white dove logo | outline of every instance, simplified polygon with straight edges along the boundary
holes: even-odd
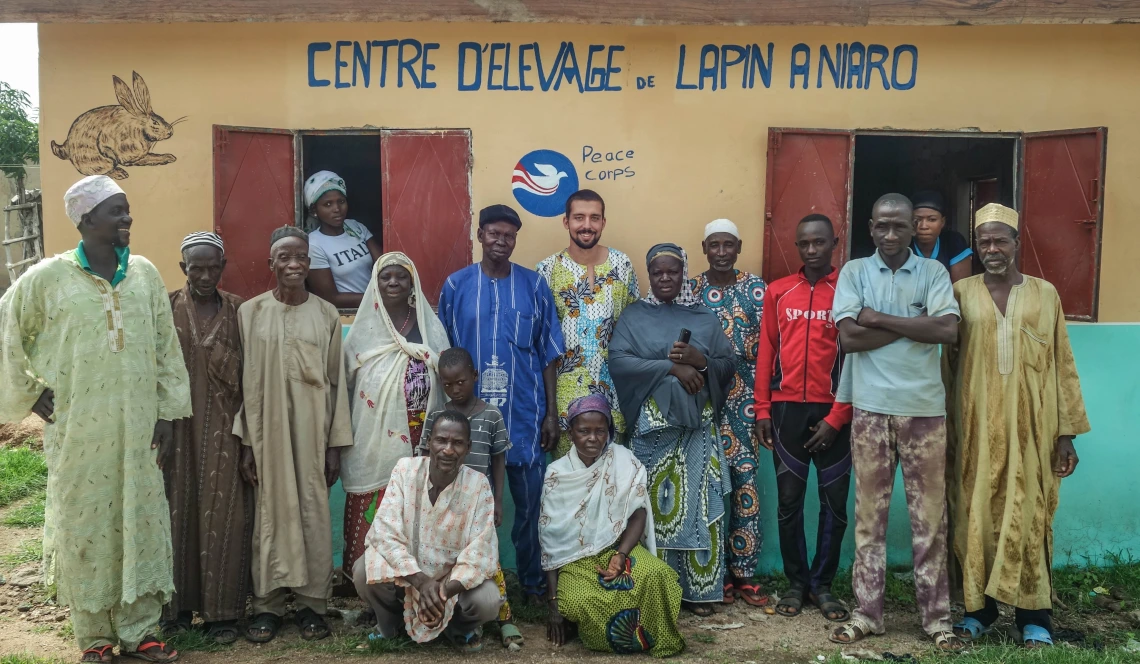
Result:
[[[521,189],[537,196],[550,196],[557,192],[561,178],[569,177],[566,173],[549,164],[535,163],[535,167],[542,175],[537,175],[529,173],[520,160],[515,167],[512,179],[512,189]]]

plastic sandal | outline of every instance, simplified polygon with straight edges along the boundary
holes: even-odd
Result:
[[[108,664],[113,661],[114,655],[113,650],[115,646],[108,644],[100,647],[89,648],[82,653],[80,661],[83,664],[89,664],[95,662],[100,662],[104,664]],[[98,658],[88,658],[88,655],[96,655]]]
[[[966,616],[963,620],[953,625],[953,629],[959,638],[969,640],[975,640],[979,638],[988,631],[988,628],[975,618]],[[965,634],[959,633],[964,631]]]
[[[148,635],[142,641],[135,650],[128,652],[121,652],[121,656],[139,659],[147,662],[167,664],[179,660],[179,653],[162,642],[160,642],[152,636]],[[151,654],[156,648],[158,652],[158,655]]]
[[[958,652],[962,651],[965,645],[962,639],[949,630],[934,633],[932,637],[937,648],[943,652]]]
[[[735,588],[732,582],[725,582],[723,589],[723,595],[722,602],[727,605],[733,604],[735,600],[736,594]]]
[[[776,613],[784,617],[792,618],[802,614],[803,602],[803,591],[799,589],[794,588],[788,590],[779,600],[775,608]]]
[[[1025,647],[1030,648],[1039,647],[1039,645],[1045,645],[1050,646],[1054,645],[1050,632],[1042,626],[1036,625],[1026,625],[1022,632],[1022,643]]]

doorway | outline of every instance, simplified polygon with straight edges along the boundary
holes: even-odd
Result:
[[[1016,207],[1017,139],[1013,137],[994,135],[945,134],[941,135],[857,133],[854,138],[850,241],[850,258],[868,257],[875,251],[868,224],[874,203],[883,194],[894,192],[910,197],[918,191],[932,190],[942,195],[948,208],[945,213],[947,227],[960,233],[972,244],[972,220],[974,211],[993,201],[1009,207]]]
[[[301,169],[299,186],[302,191],[305,180],[316,171],[326,170],[334,172],[344,179],[348,195],[348,217],[365,225],[377,240],[382,242],[383,236],[382,227],[383,209],[382,204],[381,143],[379,131],[372,133],[354,133],[300,132],[301,146]],[[316,228],[318,222],[305,209],[301,226],[307,233]]]

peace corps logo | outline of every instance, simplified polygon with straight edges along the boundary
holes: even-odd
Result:
[[[564,155],[556,151],[543,149],[530,152],[521,158],[514,167],[512,178],[512,188],[514,196],[523,209],[532,214],[543,217],[556,217],[564,214],[566,201],[579,187],[578,175],[571,161]]]

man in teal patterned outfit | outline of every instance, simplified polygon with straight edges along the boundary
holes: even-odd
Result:
[[[753,606],[764,606],[768,600],[754,576],[763,542],[757,490],[755,484],[757,449],[755,437],[754,382],[763,301],[766,285],[760,277],[734,268],[741,250],[740,234],[734,223],[726,219],[718,219],[706,225],[702,247],[708,260],[709,269],[695,278],[693,288],[702,304],[716,313],[734,350],[736,370],[718,425],[730,473],[732,487],[731,516],[726,535],[727,566],[729,574],[725,580],[724,603],[732,603],[737,596]]]

